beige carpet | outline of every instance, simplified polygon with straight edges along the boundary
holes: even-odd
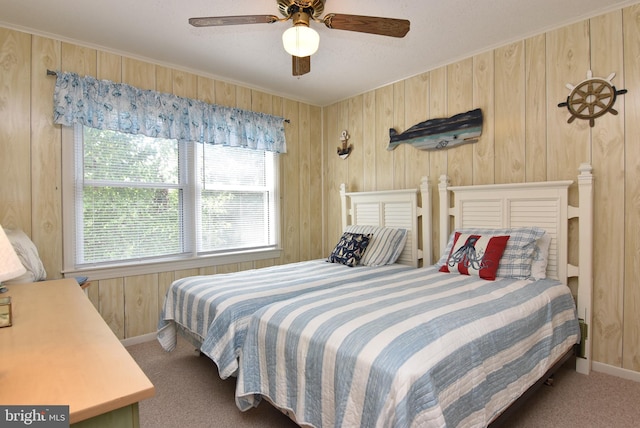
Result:
[[[155,386],[157,395],[140,403],[140,428],[200,428],[211,427],[234,428],[267,427],[280,428],[297,427],[292,421],[265,402],[256,408],[244,413],[235,408],[234,396],[235,380],[222,381],[219,377],[214,363],[206,357],[201,357],[187,342],[180,340],[177,349],[170,353],[164,352],[156,341],[130,346],[128,350]],[[569,368],[562,368],[555,377],[554,387],[543,386],[504,426],[518,428],[530,427],[597,428],[619,428],[640,426],[640,383],[594,372],[589,377],[579,374]]]

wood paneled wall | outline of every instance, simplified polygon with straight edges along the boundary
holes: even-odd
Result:
[[[323,247],[317,243],[322,242],[321,108],[221,81],[98,50],[0,27],[0,224],[5,227],[22,229],[32,238],[45,265],[49,279],[61,278],[62,260],[62,201],[61,174],[62,132],[60,126],[53,125],[53,93],[55,78],[46,74],[47,69],[68,71],[205,101],[213,103],[282,116],[292,121],[285,125],[288,153],[280,156],[281,206],[283,251],[281,258],[177,271],[161,271],[153,274],[95,280],[88,289],[89,297],[118,338],[128,338],[155,332],[165,293],[171,282],[183,276],[235,271],[321,257]]]
[[[354,97],[323,108],[324,151],[325,253],[340,235],[338,187],[341,182],[348,183],[350,191],[418,187],[422,175],[429,175],[435,195],[439,176],[448,173],[453,185],[575,179],[581,162],[591,162],[595,177],[594,317],[590,332],[593,336],[593,357],[595,361],[640,372],[640,113],[640,4],[500,47],[396,83]],[[450,116],[479,107],[484,113],[483,134],[477,143],[436,152],[420,151],[405,145],[391,152],[385,151],[391,127],[400,132],[425,119]],[[596,76],[605,78],[614,72],[613,85],[629,92],[616,100],[617,115],[607,114],[597,119],[592,129],[586,120],[567,123],[568,110],[556,106],[568,96],[567,83],[575,85],[585,79],[588,69]],[[354,150],[346,160],[341,159],[335,154],[342,129],[349,131]],[[434,258],[439,254],[438,203],[435,197],[433,210]],[[578,245],[573,246],[570,256],[572,263],[577,263]],[[571,190],[572,204],[578,204],[575,184]]]

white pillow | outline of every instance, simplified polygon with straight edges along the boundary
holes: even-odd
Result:
[[[40,259],[37,249],[33,243],[23,231],[19,230],[4,229],[4,230],[18,257],[26,269],[24,274],[11,280],[3,281],[4,284],[14,284],[40,281],[46,279],[46,271]]]
[[[407,239],[407,229],[401,229],[391,228],[376,226],[356,225],[347,226],[346,232],[366,234],[372,234],[371,239],[359,264],[367,266],[381,266],[395,263],[403,250]]]
[[[532,263],[531,266],[531,277],[534,279],[543,279],[547,277],[546,273],[546,269],[548,264],[548,259],[549,251],[551,240],[551,236],[546,232],[542,237],[537,240],[536,245],[536,249],[534,250]]]

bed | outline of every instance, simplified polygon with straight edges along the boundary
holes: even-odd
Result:
[[[306,294],[261,308],[252,315],[241,354],[235,401],[241,410],[248,410],[266,399],[302,426],[325,427],[399,427],[486,426],[500,421],[518,401],[572,355],[580,342],[577,370],[588,372],[590,365],[590,346],[580,327],[589,323],[591,299],[592,197],[591,167],[583,164],[578,179],[580,207],[569,206],[568,198],[571,181],[452,187],[444,177],[439,184],[441,229],[443,255],[436,265],[392,274],[382,279],[365,280]],[[569,221],[578,217],[580,246],[579,265],[568,264]],[[468,244],[488,255],[478,267],[469,262],[475,256]],[[568,285],[570,277],[578,276],[578,292],[575,298]],[[465,264],[453,255],[467,254]]]
[[[326,258],[224,274],[186,277],[173,282],[167,292],[158,324],[157,338],[164,349],[169,352],[175,348],[178,334],[186,338],[204,354],[215,362],[222,380],[236,374],[238,366],[238,357],[250,315],[263,306],[317,290],[323,290],[364,279],[383,277],[400,271],[418,268],[423,258],[431,259],[430,246],[423,252],[419,247],[420,238],[430,243],[430,227],[419,227],[420,223],[430,224],[430,199],[428,179],[414,189],[368,192],[347,192],[345,184],[340,187],[341,219],[344,233],[339,243],[328,257],[336,263],[329,263]],[[370,240],[358,263],[352,258],[339,253],[344,237],[370,235]],[[418,195],[423,202],[419,204]]]

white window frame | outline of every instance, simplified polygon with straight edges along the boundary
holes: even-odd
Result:
[[[185,233],[189,233],[185,240],[193,248],[193,252],[186,256],[156,258],[139,262],[132,262],[108,264],[103,264],[93,267],[76,267],[75,263],[76,251],[76,220],[77,210],[83,208],[76,206],[75,178],[76,164],[75,137],[75,128],[62,126],[62,195],[63,211],[63,273],[66,277],[83,275],[96,280],[197,268],[278,258],[282,255],[280,230],[281,218],[280,214],[279,177],[279,156],[275,156],[274,167],[275,193],[272,200],[275,219],[273,232],[276,244],[274,248],[268,248],[211,254],[198,254],[193,243],[198,238],[195,208],[188,211],[190,217],[185,218]],[[196,186],[189,186],[186,191],[185,199],[195,201],[199,196]],[[187,169],[195,174],[195,169],[191,163]],[[193,163],[194,156],[189,156],[188,162]]]

